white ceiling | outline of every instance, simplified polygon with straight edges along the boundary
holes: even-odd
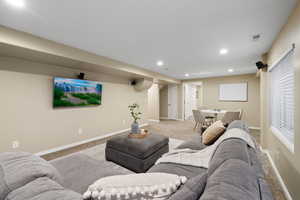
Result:
[[[255,62],[260,60],[260,55],[268,51],[274,39],[286,21],[297,1],[297,0],[162,0],[155,1],[151,0],[38,0],[26,0],[24,9],[14,7],[7,4],[7,0],[0,0],[0,24],[85,50],[168,75],[175,78],[184,79],[186,73],[190,74],[189,78],[216,76],[229,74],[227,70],[232,67],[236,72],[230,74],[240,74],[255,72]],[[219,56],[219,50],[226,47],[229,51],[227,55]],[[262,34],[259,41],[253,42],[251,37],[255,34]],[[161,67],[156,66],[157,60],[163,60],[165,65]]]

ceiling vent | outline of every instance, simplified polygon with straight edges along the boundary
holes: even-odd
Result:
[[[257,35],[253,35],[252,38],[253,41],[258,41],[260,39],[261,35],[259,34],[255,34]]]

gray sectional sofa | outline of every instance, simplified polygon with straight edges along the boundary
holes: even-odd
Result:
[[[48,162],[38,157],[28,153],[0,153],[0,200],[77,200],[82,199],[81,195],[87,188],[92,183],[99,178],[112,175],[122,174],[123,172],[117,169],[108,168],[103,167],[103,163],[82,154],[77,154],[63,158]],[[158,164],[149,169],[148,172],[163,172],[176,174],[185,176],[189,178],[186,184],[170,197],[170,200],[190,200],[194,199],[207,200],[272,200],[273,198],[268,185],[264,178],[264,173],[260,162],[257,155],[257,150],[250,147],[243,141],[239,139],[229,139],[222,142],[218,147],[213,156],[208,169],[194,167],[175,164]],[[179,146],[178,148],[202,149],[207,147],[201,143],[201,137],[197,136]],[[234,121],[227,128],[239,128],[249,132],[247,127],[243,121]]]

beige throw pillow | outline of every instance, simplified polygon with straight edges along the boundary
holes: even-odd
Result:
[[[214,123],[206,129],[202,136],[202,143],[206,145],[209,145],[213,143],[224,133],[226,129],[223,124],[222,121],[217,121]]]

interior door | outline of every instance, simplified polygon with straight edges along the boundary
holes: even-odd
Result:
[[[178,109],[177,99],[178,95],[177,94],[177,85],[168,85],[168,118],[170,119],[174,119],[174,120],[178,118],[178,114],[177,107]]]
[[[185,119],[192,119],[193,117],[193,115],[192,110],[197,108],[197,103],[196,92],[197,90],[195,85],[191,84],[185,84],[185,107],[184,105],[185,111]]]

